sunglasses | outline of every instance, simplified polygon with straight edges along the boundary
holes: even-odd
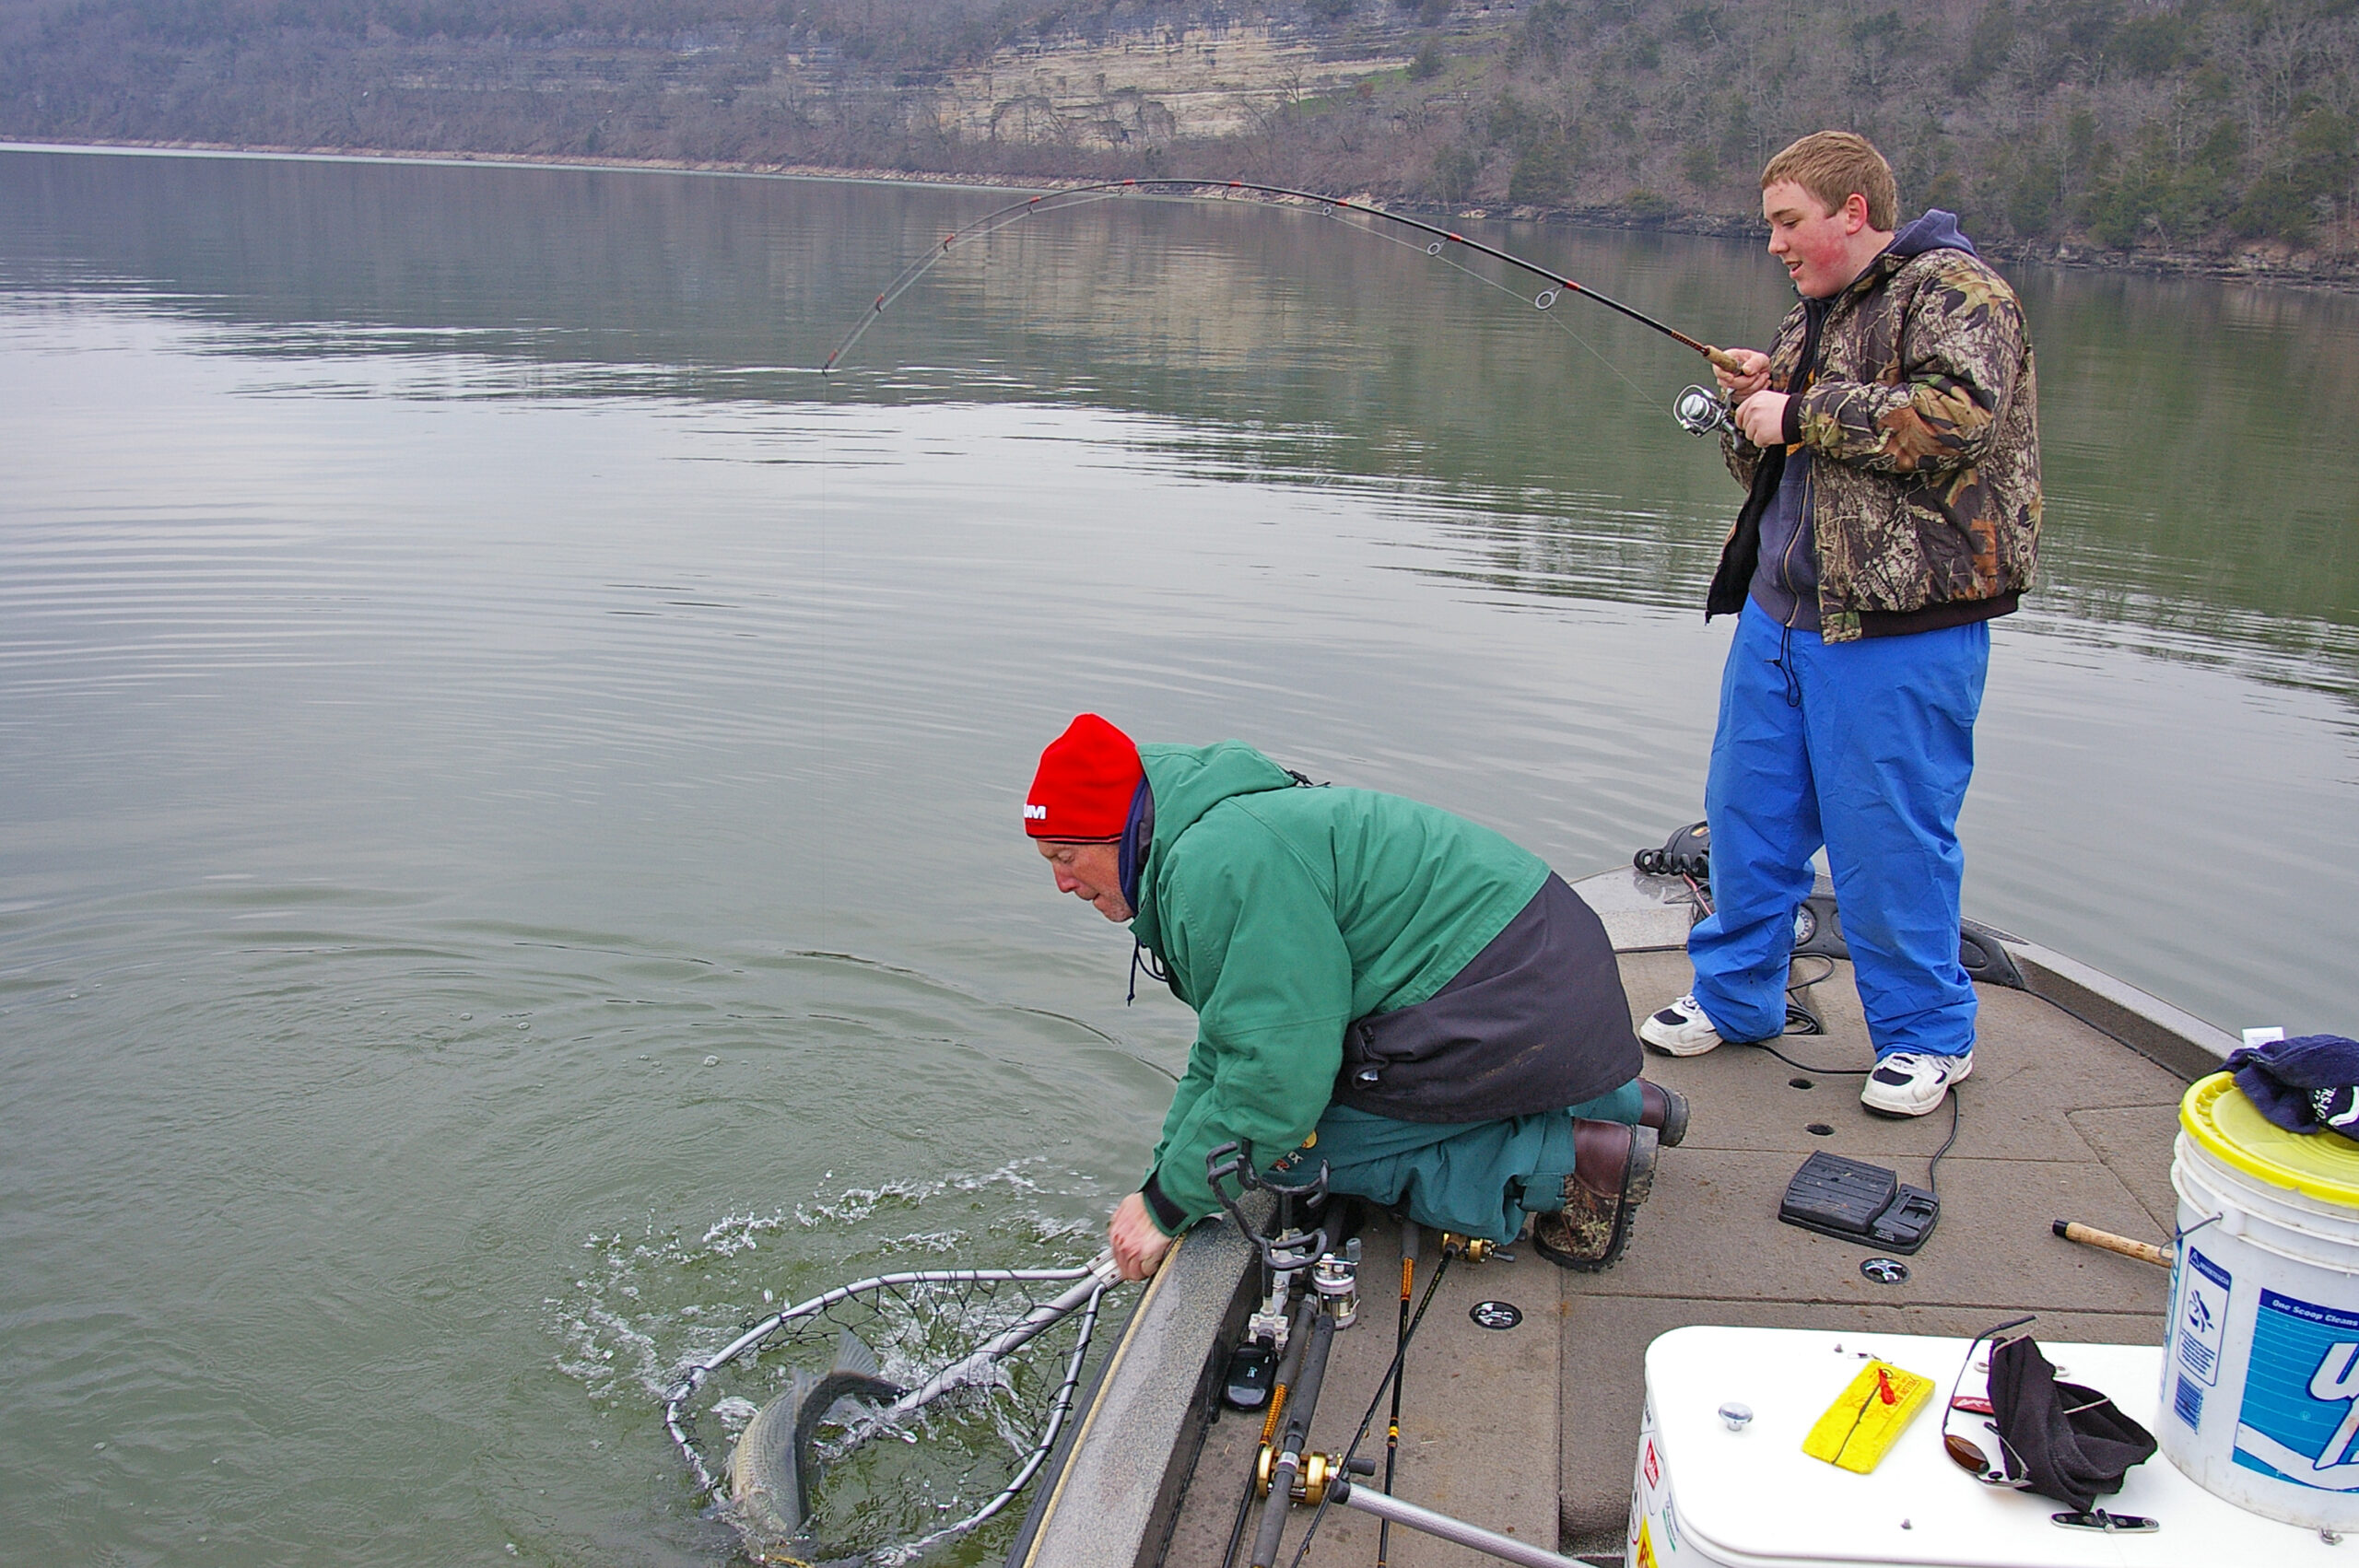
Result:
[[[1993,1352],[2004,1341],[2000,1336],[2035,1321],[2029,1315],[1996,1326],[1970,1341],[1944,1413],[1943,1447],[1953,1461],[1985,1485],[2020,1490],[2029,1489],[2028,1468],[2001,1434],[1988,1393],[1989,1356],[1977,1363],[1976,1352],[1988,1343]],[[1966,1378],[1977,1370],[1983,1374],[1984,1392],[1966,1392]]]

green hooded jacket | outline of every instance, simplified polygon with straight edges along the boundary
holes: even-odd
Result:
[[[1133,936],[1166,966],[1171,989],[1199,1014],[1199,1031],[1143,1186],[1158,1223],[1172,1231],[1218,1211],[1203,1170],[1208,1151],[1230,1140],[1248,1140],[1263,1167],[1309,1139],[1330,1101],[1351,1021],[1425,1001],[1450,981],[1535,897],[1549,872],[1542,860],[1498,834],[1437,808],[1371,790],[1305,786],[1261,753],[1233,740],[1203,748],[1148,743],[1138,747],[1155,803],[1153,834],[1138,872]]]

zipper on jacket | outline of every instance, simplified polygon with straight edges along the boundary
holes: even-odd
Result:
[[[1800,498],[1796,526],[1787,539],[1779,562],[1781,584],[1793,603],[1783,624],[1790,631],[1798,621],[1801,606],[1801,594],[1791,576],[1793,555],[1805,521],[1812,525],[1814,539],[1814,487],[1816,464],[1814,460],[1805,471],[1803,490]],[[1790,451],[1788,461],[1793,460]]]

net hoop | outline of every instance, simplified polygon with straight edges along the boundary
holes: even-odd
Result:
[[[1119,1281],[1109,1257],[1102,1255],[1089,1263],[1061,1268],[916,1270],[878,1275],[829,1290],[763,1318],[721,1348],[688,1366],[664,1400],[663,1424],[694,1476],[698,1492],[717,1502],[724,1500],[727,1486],[697,1445],[687,1404],[717,1371],[758,1351],[790,1327],[859,1298],[913,1288],[1003,1283],[1066,1284],[1069,1288],[1027,1313],[860,1425],[848,1439],[847,1448],[891,1428],[943,1394],[990,1377],[992,1366],[1051,1327],[1078,1313],[1076,1337],[1040,1431],[1005,1485],[974,1512],[953,1523],[872,1555],[880,1561],[905,1562],[935,1542],[969,1531],[1003,1511],[1046,1463],[1069,1418],[1107,1291]]]

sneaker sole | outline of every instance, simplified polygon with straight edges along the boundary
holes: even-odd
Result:
[[[1684,1042],[1667,1030],[1663,1036],[1653,1033],[1653,1021],[1651,1017],[1638,1030],[1639,1039],[1648,1047],[1660,1053],[1674,1057],[1691,1057],[1706,1054],[1719,1047],[1724,1041],[1716,1035],[1705,1042]]]
[[[1863,1107],[1874,1114],[1891,1119],[1907,1119],[1923,1117],[1939,1108],[1954,1086],[1971,1075],[1972,1068],[1970,1063],[1965,1071],[1944,1080],[1939,1093],[1920,1106],[1896,1097],[1884,1102],[1872,1097],[1878,1087],[1872,1081],[1862,1088],[1861,1101]]]

